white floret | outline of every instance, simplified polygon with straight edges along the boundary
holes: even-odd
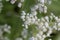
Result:
[[[49,39],[47,40],[51,40],[53,39]]]
[[[44,4],[44,0],[40,0],[41,3]]]
[[[44,6],[44,13],[47,13],[47,8],[48,7]]]
[[[58,23],[59,28],[60,27],[60,23]]]
[[[10,3],[13,4],[18,0],[11,0]]]
[[[48,27],[49,27],[49,26],[48,22],[45,22],[45,26]]]
[[[18,7],[21,8],[22,7],[22,3],[18,3]]]
[[[34,39],[36,38],[33,37],[29,38],[29,40],[36,40]]]
[[[26,15],[25,11],[22,11],[21,15]]]
[[[49,22],[49,17],[47,16],[45,16],[46,21]]]

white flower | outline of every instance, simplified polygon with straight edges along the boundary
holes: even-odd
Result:
[[[53,29],[57,30],[57,28],[54,24]]]
[[[41,3],[44,4],[44,0],[40,0]]]
[[[55,20],[58,21],[58,17],[55,17]]]
[[[8,33],[11,33],[9,29],[5,28],[4,27],[4,31]]]
[[[47,40],[51,40],[53,39],[49,39]]]
[[[44,22],[45,22],[45,20],[42,16],[41,20]]]
[[[37,19],[38,22],[40,22],[40,19]]]
[[[26,15],[25,11],[22,11],[21,15]]]
[[[59,18],[57,22],[60,22],[60,18]]]
[[[33,15],[31,14],[28,16],[31,18],[33,18]]]
[[[18,0],[11,0],[10,3],[13,4]]]
[[[60,23],[58,23],[58,26],[60,26]]]
[[[43,31],[39,31],[39,35],[43,35]]]
[[[31,12],[33,16],[36,16],[37,14],[37,12],[35,11],[33,11]]]
[[[24,19],[25,17],[26,16],[21,16],[21,19]]]
[[[39,4],[39,12],[44,12],[44,6],[45,5]]]
[[[47,13],[47,8],[48,7],[44,6],[44,13]]]
[[[55,17],[54,13],[51,12],[51,16]]]
[[[44,25],[43,27],[43,32],[46,32],[47,30],[47,29]]]
[[[60,31],[60,28],[58,28],[58,31]]]
[[[47,16],[45,16],[46,21],[49,22],[49,17]]]
[[[34,11],[37,10],[33,7],[32,6],[31,11]]]
[[[24,26],[24,24],[21,25]]]
[[[41,38],[41,37],[38,33],[36,36],[40,38]]]
[[[45,35],[43,35],[44,40],[47,36]]]
[[[34,39],[36,38],[33,37],[29,38],[29,40],[36,40]]]
[[[50,28],[47,33],[47,37],[50,37],[50,35],[53,31],[52,32],[52,28]]]
[[[48,0],[48,1],[49,6],[52,2],[51,0]]]
[[[37,16],[33,17],[37,20],[38,19]]]
[[[8,29],[11,29],[11,26],[8,26]]]
[[[49,16],[52,21],[53,17],[51,16]]]
[[[47,37],[50,37],[50,35],[51,34],[47,33]]]
[[[27,17],[28,16],[31,14],[27,13]]]
[[[45,22],[45,26],[48,27],[49,27],[49,26],[48,22]]]
[[[38,5],[36,5],[34,6],[36,10],[38,9]]]
[[[22,4],[23,3],[18,3],[18,7],[21,8]]]
[[[4,29],[5,32],[10,33],[11,26],[10,26],[6,24],[5,24],[3,29]]]
[[[28,29],[28,25],[25,25],[25,28]]]
[[[46,3],[47,3],[47,0],[43,1]]]
[[[35,18],[33,18],[31,19],[32,23],[35,23]]]

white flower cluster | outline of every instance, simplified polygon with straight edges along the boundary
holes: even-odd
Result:
[[[45,16],[45,17],[41,18],[41,20],[40,23],[38,24],[39,33],[36,36],[41,39],[40,40],[44,40],[46,37],[51,37],[50,34],[52,34],[53,33],[53,31],[56,31],[57,30],[57,31],[60,31],[60,25],[59,24],[60,24],[60,18],[56,17],[52,12],[50,16]],[[53,22],[52,20],[53,20],[53,17],[55,21]],[[46,32],[46,34],[43,33]],[[52,40],[52,39],[49,39],[49,40]],[[51,22],[52,22],[52,25]],[[50,19],[49,19],[50,18]],[[49,21],[50,20],[50,21]]]
[[[3,5],[2,2],[2,0],[0,0],[0,13],[1,13]]]
[[[47,6],[44,5],[44,2],[46,1],[42,0],[38,0],[39,4],[38,2],[33,8],[32,6],[31,11],[39,10],[40,14],[42,12],[47,13]]]
[[[17,6],[20,8],[21,8],[22,4],[24,1],[25,0],[20,0],[20,1]],[[10,3],[13,4],[18,0],[11,0]],[[7,1],[9,0],[5,0]]]
[[[39,21],[39,19],[37,19],[37,15],[36,17],[37,13],[36,11],[31,12],[31,14],[27,13],[27,14],[23,11],[22,10],[22,14],[21,18],[24,22],[25,23],[21,26],[25,26],[27,30],[28,26],[29,25],[37,23],[37,21]],[[33,15],[33,13],[34,13],[34,14]]]
[[[56,16],[52,13],[51,14],[51,15],[39,18],[37,16],[37,11],[35,10],[39,10],[40,14],[42,12],[47,13],[47,6],[43,4],[47,2],[50,4],[51,4],[51,0],[38,0],[39,4],[38,2],[35,6],[34,4],[34,7],[31,8],[31,13],[27,13],[24,11],[22,11],[20,18],[22,19],[24,23],[21,25],[23,26],[27,29],[23,29],[22,33],[21,34],[23,38],[26,38],[28,33],[28,29],[27,31],[29,25],[33,24],[38,25],[36,27],[39,32],[37,33],[36,37],[33,36],[28,39],[31,40],[43,40],[47,37],[52,37],[50,35],[54,32],[52,31],[57,31],[55,30],[60,31],[60,18]],[[24,0],[20,0],[22,1],[18,3],[18,7],[21,8],[22,4],[23,1],[24,3]],[[17,0],[11,0],[11,2],[13,5],[16,1]],[[21,38],[16,38],[16,40],[24,40]],[[55,21],[54,22],[52,21],[54,18]],[[48,39],[51,40],[53,39]],[[45,34],[44,35],[44,33],[45,33]]]
[[[3,37],[3,32],[6,32],[10,34],[11,32],[10,33],[11,26],[7,25],[7,24],[3,25],[0,25],[0,39],[3,40],[8,40],[8,38],[7,37]]]
[[[23,3],[18,3],[18,7],[21,8],[22,4]]]
[[[22,14],[21,18],[24,22],[25,23],[21,26],[24,26],[27,30],[28,28],[28,26],[32,24],[38,25],[36,26],[39,31],[39,34],[38,32],[36,36],[41,40],[43,40],[47,37],[52,37],[49,35],[53,33],[53,30],[57,31],[55,30],[60,31],[60,18],[56,16],[55,16],[52,12],[50,16],[41,17],[39,20],[36,15],[37,15],[37,12],[36,11],[32,11],[31,14],[27,13],[24,12],[26,11],[22,11]],[[54,22],[52,21],[54,18],[55,21]],[[47,32],[46,33],[46,34],[43,33]],[[52,24],[51,25],[51,23],[52,23]],[[24,36],[24,35],[23,34],[23,36]],[[25,34],[25,36],[26,36],[26,35]]]
[[[37,1],[43,4],[46,3],[50,5],[52,1],[53,0],[39,0]]]
[[[52,37],[50,35],[54,32],[52,31],[57,31],[55,30],[60,31],[60,18],[56,16],[52,13],[51,14],[51,15],[39,18],[37,16],[37,11],[35,10],[39,10],[40,14],[42,12],[47,13],[47,7],[43,4],[47,2],[50,4],[51,4],[51,0],[47,1],[49,0],[37,0],[41,3],[36,4],[35,6],[31,8],[31,13],[27,13],[24,11],[22,11],[21,16],[20,16],[23,21],[24,21],[24,24],[21,25],[24,26],[27,30],[28,28],[28,26],[32,24],[38,25],[36,27],[38,31],[39,29],[39,31],[36,36],[37,37],[30,37],[29,40],[45,40],[46,37]],[[56,20],[54,22],[51,20]],[[53,39],[49,39],[47,40],[51,40]],[[23,31],[23,33],[24,33],[24,32]],[[23,36],[24,36],[24,35],[23,34]],[[26,36],[26,35],[25,34],[25,36]]]

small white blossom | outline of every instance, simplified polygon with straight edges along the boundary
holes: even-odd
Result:
[[[13,4],[18,0],[11,0],[10,3]]]
[[[21,15],[26,15],[25,11],[22,11]]]
[[[47,13],[47,8],[48,7],[44,6],[44,13]]]
[[[46,21],[49,22],[49,17],[47,16],[45,16]]]
[[[59,28],[60,27],[60,23],[58,23]]]
[[[41,3],[44,4],[44,0],[40,0]]]
[[[18,3],[18,7],[21,8],[22,4],[23,3]]]
[[[32,37],[30,38],[28,39],[30,40],[34,40],[36,38]]]
[[[51,40],[53,39],[49,39],[47,40]]]

